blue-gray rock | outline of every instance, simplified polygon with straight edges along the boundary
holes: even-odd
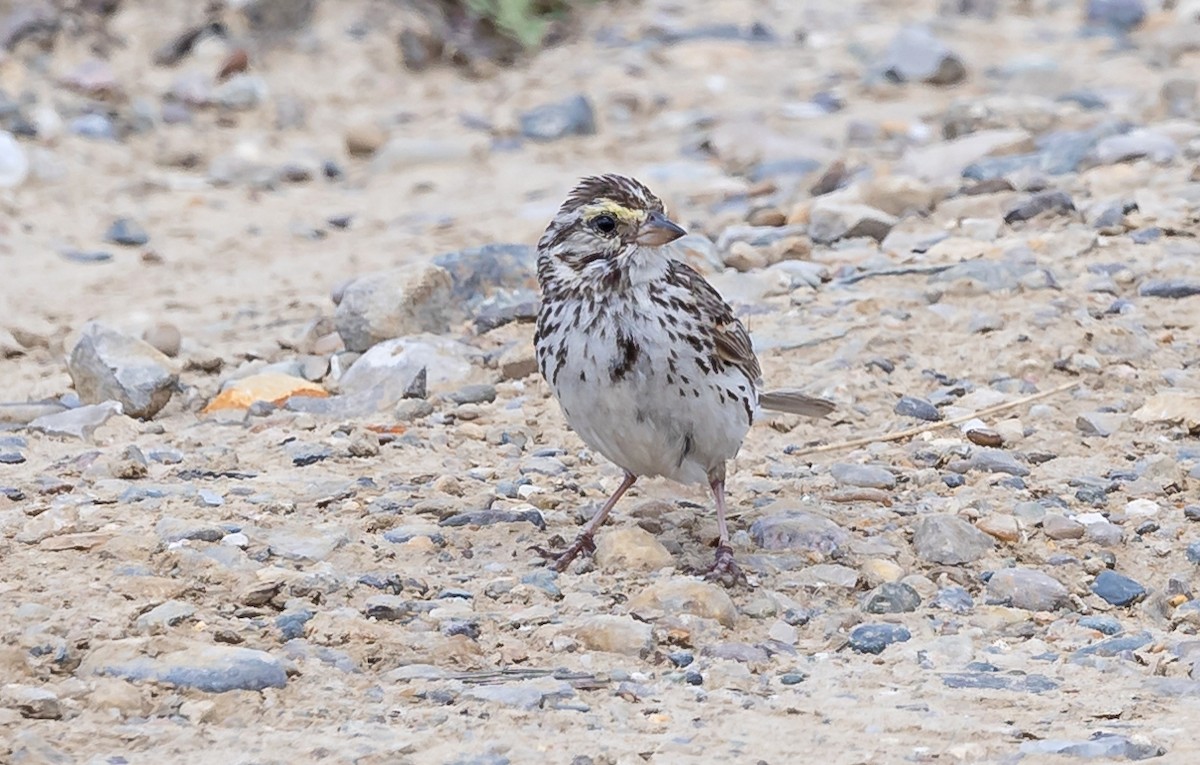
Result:
[[[103,251],[83,250],[71,249],[60,250],[60,255],[65,259],[72,262],[89,264],[96,263],[104,263],[113,260],[113,255],[109,252]]]
[[[933,422],[941,420],[941,414],[929,401],[920,398],[904,395],[897,402],[894,408],[894,412],[900,415]]]
[[[488,244],[480,247],[445,253],[434,258],[432,263],[449,273],[452,283],[452,297],[465,309],[474,314],[476,306],[486,298],[501,292],[508,293],[537,289],[535,249],[525,244]]]
[[[881,68],[885,76],[896,82],[923,82],[936,85],[951,85],[961,82],[966,76],[966,69],[961,58],[944,43],[938,39],[925,27],[911,26],[903,29],[893,38],[884,57]]]
[[[1186,559],[1191,563],[1200,565],[1200,542],[1193,542],[1188,544],[1185,551]]]
[[[178,381],[178,375],[170,359],[144,341],[125,335],[96,322],[89,322],[84,328],[68,359],[67,366],[80,400],[86,404],[100,404],[109,400],[119,402],[125,415],[145,419],[153,417],[168,403]]]
[[[1045,155],[1041,153],[1028,153],[1023,154],[984,158],[968,165],[962,170],[962,177],[979,182],[997,180],[1021,171],[1039,169],[1043,163]]]
[[[957,585],[951,585],[940,589],[929,605],[936,608],[960,615],[968,614],[974,607],[974,600],[966,589]]]
[[[1108,638],[1076,650],[1072,656],[1072,660],[1095,656],[1107,658],[1119,656],[1125,654],[1130,654],[1151,642],[1153,638],[1147,631],[1134,634]]]
[[[1058,215],[1066,214],[1074,211],[1075,207],[1071,197],[1066,192],[1055,190],[1050,190],[1037,193],[1013,206],[1004,215],[1005,222],[1010,223],[1027,221],[1044,213],[1052,212]]]
[[[545,520],[538,510],[513,511],[485,509],[460,513],[446,517],[440,521],[439,525],[447,527],[474,526],[485,526],[500,523],[510,523],[527,522],[541,530],[545,530]]]
[[[127,218],[119,218],[111,224],[104,236],[106,241],[124,246],[143,246],[149,241],[149,236],[141,226],[131,219]]]
[[[1014,567],[999,570],[993,573],[987,584],[986,593],[986,601],[990,604],[1006,605],[1032,611],[1052,611],[1070,604],[1068,591],[1061,583],[1043,572],[1033,569]]]
[[[118,677],[136,682],[151,681],[213,693],[220,693],[235,690],[259,690],[285,687],[287,680],[285,668],[278,660],[266,652],[247,648],[198,644],[178,650],[161,653],[152,657],[142,653],[147,644],[140,639],[127,639],[100,644],[85,657],[80,668],[80,673]]]
[[[990,672],[975,672],[953,673],[942,675],[943,682],[947,687],[957,689],[971,689],[1004,690],[1017,692],[1038,694],[1059,688],[1059,683],[1041,674],[1010,674],[1009,673]]]
[[[483,685],[471,688],[463,692],[464,697],[490,702],[525,710],[531,710],[541,707],[548,700],[569,698],[575,695],[573,688],[565,681],[546,679],[491,685]]]
[[[1126,606],[1141,600],[1146,594],[1145,588],[1134,580],[1109,569],[1105,569],[1096,577],[1091,586],[1092,592],[1111,604],[1118,606]]]
[[[104,114],[90,113],[81,115],[71,120],[68,124],[68,130],[73,134],[96,140],[116,140],[117,136],[116,129],[111,119]]]
[[[786,510],[781,513],[761,518],[753,523],[750,530],[751,537],[759,547],[769,550],[797,550],[815,553],[827,558],[839,558],[844,554],[850,541],[850,535],[833,521],[827,518],[798,510]]]
[[[535,141],[552,141],[571,136],[591,135],[596,133],[595,115],[590,100],[581,93],[558,102],[541,105],[521,114],[519,118],[520,129],[524,136]]]
[[[908,641],[911,637],[910,631],[902,625],[882,623],[878,624],[864,624],[852,629],[849,639],[849,644],[852,649],[860,653],[879,654],[888,646],[894,643]]]
[[[694,656],[691,651],[683,650],[678,650],[668,654],[667,659],[675,666],[681,668],[689,666],[694,660]]]
[[[1142,760],[1163,756],[1168,752],[1164,747],[1148,742],[1136,742],[1120,735],[1101,733],[1097,733],[1091,739],[1084,741],[1074,741],[1051,739],[1023,742],[1019,748],[1021,755],[1061,755],[1084,759],[1111,759]]]
[[[446,542],[445,536],[432,526],[417,524],[411,524],[395,527],[384,532],[383,537],[389,542],[397,544],[403,544],[417,537],[426,537],[435,545],[439,547],[445,546]]]
[[[1143,0],[1087,0],[1086,9],[1086,20],[1089,25],[1107,28],[1123,32],[1128,32],[1142,23],[1146,15],[1146,7]]]
[[[332,449],[325,445],[295,441],[288,444],[285,448],[294,465],[299,467],[308,466],[324,460],[332,456]]]
[[[1180,299],[1200,295],[1200,281],[1195,281],[1183,279],[1166,279],[1164,280],[1149,280],[1142,283],[1139,287],[1139,295],[1149,297],[1156,297],[1172,299]]]
[[[304,608],[285,612],[275,618],[275,627],[280,630],[282,640],[290,641],[304,636],[306,623],[316,614],[310,609]]]
[[[830,467],[830,473],[839,484],[846,486],[885,489],[893,489],[896,484],[896,478],[892,472],[882,466],[864,465],[845,463],[836,463]]]
[[[917,556],[927,562],[945,565],[959,565],[977,560],[992,550],[994,546],[992,538],[963,519],[951,514],[937,514],[921,517],[914,523],[913,544]]]
[[[971,453],[970,464],[972,469],[984,472],[999,473],[1022,477],[1030,474],[1029,468],[1017,461],[1013,454],[1002,449],[990,448],[977,448]]]
[[[14,450],[0,449],[0,464],[21,464],[25,462],[26,458],[21,452]]]
[[[450,400],[457,404],[480,403],[490,403],[495,400],[497,393],[496,389],[493,385],[487,384],[472,384],[459,389],[449,394]]]
[[[903,613],[915,611],[920,605],[921,601],[920,596],[914,588],[907,584],[900,582],[887,582],[878,586],[865,597],[863,608],[865,612],[875,614]]]
[[[1122,628],[1119,621],[1114,617],[1107,615],[1089,615],[1081,618],[1078,623],[1080,627],[1096,630],[1107,636],[1112,636],[1121,632]]]

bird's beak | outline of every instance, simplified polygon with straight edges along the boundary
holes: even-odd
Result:
[[[665,217],[662,213],[656,211],[650,213],[646,220],[639,227],[636,239],[637,244],[645,246],[658,246],[666,244],[687,234],[685,230]]]

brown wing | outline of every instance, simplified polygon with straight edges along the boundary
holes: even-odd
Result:
[[[741,370],[753,384],[758,385],[761,379],[761,369],[752,347],[750,336],[744,325],[734,316],[731,308],[714,288],[696,271],[684,263],[672,261],[672,275],[685,283],[696,299],[696,306],[703,324],[711,330],[716,351],[719,358]]]

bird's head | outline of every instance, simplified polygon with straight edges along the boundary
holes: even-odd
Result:
[[[662,201],[643,184],[632,178],[612,174],[584,178],[571,192],[547,228],[537,247],[542,256],[556,259],[578,273],[594,263],[613,260],[644,248],[655,248],[673,241],[687,232],[666,217]]]

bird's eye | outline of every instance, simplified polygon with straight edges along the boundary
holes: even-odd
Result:
[[[616,220],[610,215],[602,214],[592,219],[592,224],[595,229],[601,233],[606,234],[610,234],[615,231],[617,225]]]

